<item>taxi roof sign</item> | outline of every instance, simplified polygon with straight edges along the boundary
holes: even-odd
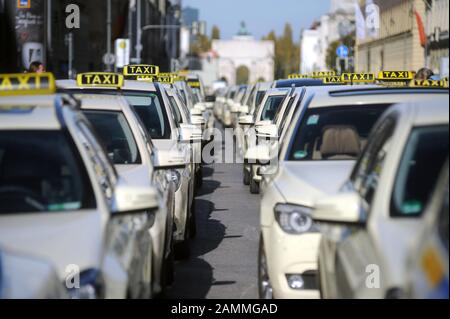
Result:
[[[434,88],[448,88],[448,81],[444,80],[412,80],[410,84],[411,87]]]
[[[341,76],[330,76],[332,77],[327,77],[323,78],[323,83],[326,84],[347,84],[344,82],[343,81]]]
[[[396,82],[403,81],[409,81],[413,80],[415,76],[414,72],[408,71],[381,71],[378,76],[378,80],[383,81],[392,81]]]
[[[188,81],[187,83],[189,87],[194,88],[200,88],[201,86],[201,85],[200,81]]]
[[[99,87],[120,88],[124,85],[124,76],[120,74],[115,73],[101,72],[92,72],[90,73],[81,73],[77,75],[77,85],[80,87]]]
[[[375,76],[373,73],[343,73],[341,79],[342,77],[342,82],[347,83],[373,83],[376,81]]]
[[[312,72],[311,75],[312,78],[322,78],[336,76],[336,72],[334,71],[322,71],[318,72]]]
[[[135,65],[128,65],[124,67],[123,74],[125,76],[155,76],[159,75],[159,71],[160,71],[159,67],[154,65],[137,64]]]
[[[0,74],[0,96],[7,96],[30,95],[48,95],[56,93],[56,87],[54,75],[51,73],[22,73],[20,74]]]
[[[292,80],[297,79],[305,79],[309,77],[308,75],[300,74],[290,74],[289,76],[288,74],[288,79]]]

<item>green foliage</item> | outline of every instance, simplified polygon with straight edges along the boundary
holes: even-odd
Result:
[[[221,38],[221,32],[218,26],[214,25],[212,29],[211,41],[212,40],[220,40]]]
[[[277,37],[274,31],[271,31],[267,36],[262,39],[274,41],[275,45],[275,78],[281,79],[282,78],[286,78],[290,74],[298,72],[300,63],[300,47],[298,43],[294,42],[293,37],[293,31],[291,26],[288,22],[285,27],[282,37]]]
[[[242,66],[238,68],[236,74],[236,81],[238,85],[242,85],[247,84],[249,83],[249,79],[250,73],[248,68],[244,66]]]

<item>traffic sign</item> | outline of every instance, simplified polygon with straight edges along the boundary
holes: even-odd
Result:
[[[116,56],[114,54],[110,53],[106,53],[103,57],[103,63],[106,65],[112,65],[114,64],[116,60]]]
[[[339,58],[347,58],[349,55],[349,49],[348,47],[344,45],[341,45],[337,48],[336,53]]]

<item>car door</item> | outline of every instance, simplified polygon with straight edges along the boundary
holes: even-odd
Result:
[[[152,256],[150,255],[152,244],[151,238],[148,231],[149,225],[153,223],[154,219],[153,213],[139,216],[135,215],[117,218],[110,218],[106,229],[105,240],[106,249],[114,252],[117,256],[128,275],[128,283],[127,292],[131,298],[138,298],[145,295],[150,296],[151,292],[149,289],[151,282],[151,268]],[[95,171],[96,178],[103,192],[109,208],[111,212],[115,185],[119,177],[113,165],[107,156],[94,131],[89,123],[83,119],[79,119],[76,124],[81,141],[88,153]]]
[[[361,298],[356,292],[372,288],[369,283],[370,275],[380,270],[381,263],[378,257],[378,253],[372,241],[366,226],[345,226],[340,229],[338,241],[328,240],[323,243],[323,249],[328,250],[326,256],[332,256],[328,262],[334,263],[334,267],[326,264],[326,269],[335,271],[328,274],[327,278],[336,278],[336,288],[330,287],[332,296],[336,298]],[[370,218],[371,207],[376,194],[383,169],[397,123],[396,114],[392,114],[382,120],[373,131],[368,143],[355,168],[350,181],[344,188],[358,192],[363,204],[363,216],[366,221]],[[377,293],[376,289],[368,290]],[[375,281],[374,286],[378,287]]]

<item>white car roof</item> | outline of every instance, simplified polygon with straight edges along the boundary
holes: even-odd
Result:
[[[263,82],[256,84],[258,85],[257,90],[260,91],[265,91],[269,90],[272,86],[273,82]]]
[[[63,103],[58,101],[59,95],[50,95],[20,96],[2,97],[0,100],[0,130],[56,130],[61,129],[62,126],[57,113],[57,103]],[[18,112],[10,109],[13,108],[17,108],[17,110],[29,107],[26,111]]]
[[[108,95],[90,94],[74,94],[75,98],[82,100],[82,109],[108,110],[109,111],[120,111],[123,109],[124,103],[126,104],[127,102],[125,98],[121,96]]]
[[[431,99],[436,96],[442,95],[448,97],[448,91],[444,90],[428,89],[398,88],[390,88],[372,85],[365,85],[361,86],[333,86],[315,87],[307,88],[307,90],[312,90],[314,96],[308,108],[319,108],[336,106],[353,105],[390,104],[397,104],[411,100],[411,96],[413,95],[415,101],[426,101]]]
[[[400,104],[395,106],[395,110],[401,114],[413,113],[413,117],[411,119],[413,126],[444,125],[449,123],[449,96],[444,94],[441,96],[434,96],[430,99],[426,101],[417,101],[406,103]]]
[[[153,83],[142,81],[129,80],[125,80],[123,86],[121,90],[144,91],[148,92],[148,91],[152,92],[156,92],[156,85]],[[86,88],[78,86],[76,80],[57,80],[56,83],[58,89],[75,90],[84,90],[82,89],[91,90],[99,89],[104,90],[108,89],[111,90],[117,90],[116,88],[100,87],[86,87]]]

